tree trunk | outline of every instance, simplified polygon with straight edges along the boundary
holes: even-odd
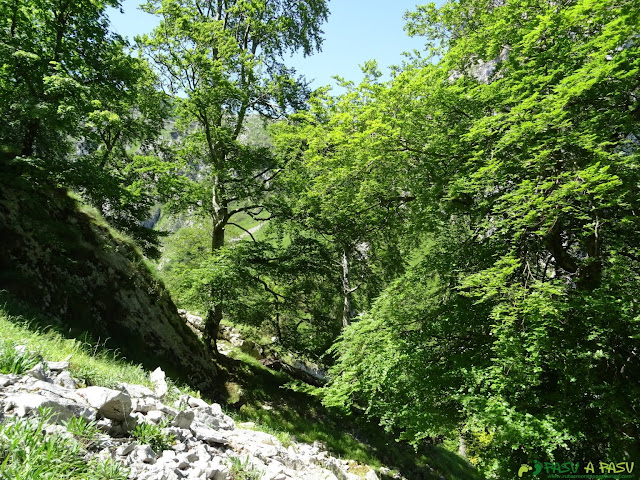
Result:
[[[459,436],[459,444],[458,455],[465,459],[467,459],[467,447],[466,442],[461,433]]]
[[[352,295],[353,291],[350,282],[350,258],[346,248],[343,251],[341,262],[342,272],[342,278],[343,306],[342,321],[343,327],[350,325],[352,316]]]
[[[32,119],[27,126],[25,134],[23,141],[20,155],[28,157],[32,156],[34,153],[34,149],[35,143],[40,125],[40,119]]]
[[[225,197],[224,189],[216,176],[213,183],[212,196],[213,213],[212,218],[213,228],[211,246],[211,253],[213,254],[225,245],[224,241],[226,225],[228,221],[227,215],[228,211],[228,202]],[[222,293],[217,290],[215,285],[210,285],[210,308],[208,312],[205,324],[204,335],[205,343],[209,351],[213,355],[218,356],[217,340],[219,329],[223,314]]]

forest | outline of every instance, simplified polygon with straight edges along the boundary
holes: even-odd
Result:
[[[456,0],[419,6],[405,14],[405,33],[423,39],[424,50],[413,52],[389,72],[382,72],[374,60],[364,64],[362,82],[342,81],[338,94],[327,87],[314,90],[286,62],[294,52],[311,55],[322,48],[323,26],[330,14],[329,0],[149,0],[140,8],[159,17],[159,26],[130,43],[111,30],[105,8],[120,7],[120,0],[0,0],[0,170],[25,164],[39,173],[33,182],[67,187],[98,210],[110,225],[133,238],[156,268],[177,306],[204,316],[203,348],[215,357],[221,324],[239,325],[280,352],[328,368],[330,382],[316,392],[326,406],[338,408],[344,415],[372,418],[400,440],[416,445],[449,438],[463,445],[469,462],[487,479],[515,478],[520,466],[539,462],[640,461],[640,0]]]

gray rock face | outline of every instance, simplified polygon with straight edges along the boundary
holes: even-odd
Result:
[[[131,412],[131,399],[128,394],[120,391],[97,386],[89,387],[77,390],[77,393],[86,400],[88,404],[97,410],[102,417],[118,421],[125,421]]]
[[[230,430],[235,429],[235,422],[231,418],[224,414],[219,404],[213,404],[195,408],[193,411],[196,420],[207,426],[215,429]]]
[[[349,470],[356,466],[361,473],[364,468],[355,462],[349,462],[332,457],[320,444],[309,445],[295,442],[285,449],[276,437],[266,433],[237,427],[234,421],[224,413],[220,405],[182,394],[174,408],[163,404],[161,396],[166,394],[161,387],[164,381],[164,372],[154,374],[156,391],[140,385],[120,384],[117,390],[96,386],[76,389],[76,383],[66,369],[66,364],[56,368],[43,369],[44,376],[30,374],[22,376],[12,375],[0,375],[0,420],[3,414],[27,417],[35,415],[40,407],[51,408],[54,422],[61,423],[77,415],[97,422],[98,427],[104,434],[96,442],[95,448],[87,452],[85,459],[112,459],[125,465],[130,469],[129,479],[142,480],[196,479],[229,480],[233,457],[246,461],[250,467],[259,470],[262,480],[354,480],[363,478]],[[170,426],[162,428],[162,434],[173,440],[169,448],[162,452],[129,437],[135,422]],[[51,424],[45,430],[51,434],[71,435],[63,425]],[[369,469],[364,480],[378,480],[376,473]],[[254,428],[254,424],[247,422],[243,427]]]

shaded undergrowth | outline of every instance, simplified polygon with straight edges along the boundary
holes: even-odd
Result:
[[[228,358],[220,360],[228,375],[226,386],[229,404],[229,413],[238,422],[255,422],[255,428],[274,435],[286,446],[292,441],[311,443],[319,442],[335,456],[371,466],[377,470],[382,466],[391,467],[411,480],[445,478],[449,480],[475,480],[481,478],[477,471],[463,459],[440,444],[423,445],[416,450],[408,444],[396,441],[394,436],[373,422],[353,416],[347,418],[338,411],[324,407],[319,398],[290,388],[292,379],[284,373],[271,370],[249,355],[234,350]]]

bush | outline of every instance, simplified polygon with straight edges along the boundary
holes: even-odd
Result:
[[[233,456],[230,457],[231,465],[230,472],[231,480],[258,480],[262,477],[262,473],[254,466],[249,464],[249,457],[247,457],[243,460],[238,457]]]

